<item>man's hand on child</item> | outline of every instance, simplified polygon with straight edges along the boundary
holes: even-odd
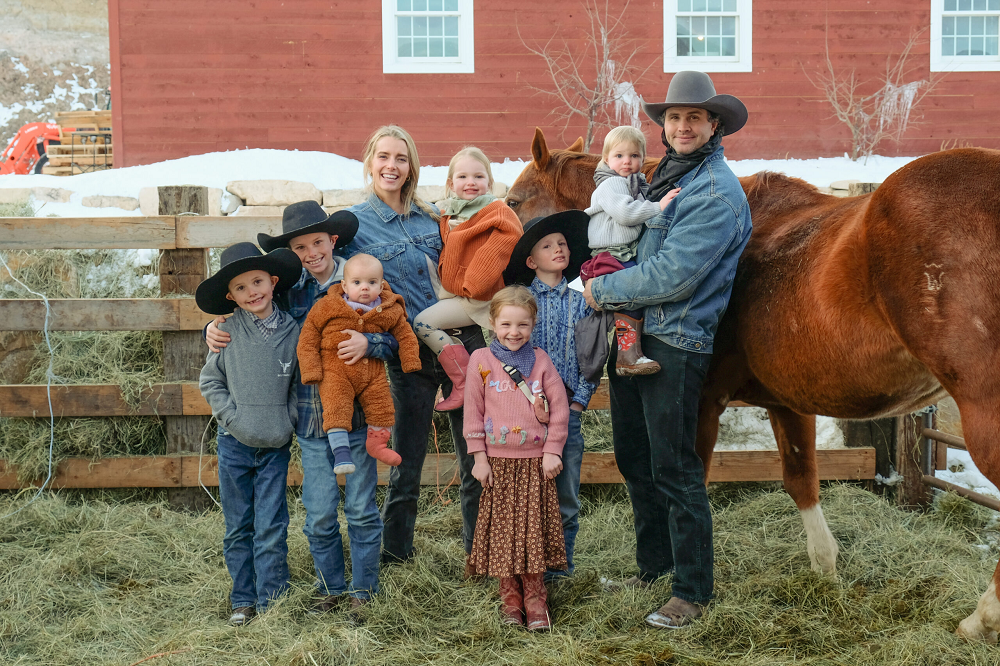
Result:
[[[665,209],[669,202],[679,194],[682,188],[675,188],[667,193],[660,201],[660,205],[661,211]]]
[[[584,283],[584,288],[583,295],[588,306],[596,311],[600,311],[602,309],[594,299],[591,289],[591,284],[594,278],[591,278]]]
[[[543,453],[542,464],[542,468],[543,474],[546,479],[554,479],[561,471],[563,467],[561,457],[555,454],[549,453]]]
[[[486,454],[482,453],[481,460],[479,455],[475,454],[476,461],[473,467],[472,472],[473,476],[481,483],[483,487],[491,487],[493,484],[493,476],[491,467],[486,458]]]
[[[345,365],[352,365],[356,363],[363,357],[367,350],[368,346],[368,339],[362,334],[351,329],[346,329],[342,332],[351,336],[338,344],[338,358],[344,361]]]
[[[208,325],[205,335],[207,344],[210,350],[215,353],[219,353],[221,349],[226,347],[231,340],[230,334],[219,329],[218,326],[225,322],[226,318],[222,316],[218,316]]]

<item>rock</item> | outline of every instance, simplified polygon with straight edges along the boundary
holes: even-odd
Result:
[[[0,204],[10,204],[27,202],[30,198],[32,193],[31,189],[27,188],[0,188]]]
[[[139,190],[139,207],[142,214],[147,217],[159,215],[159,204],[158,187],[144,187]]]
[[[841,180],[831,183],[830,189],[835,190],[849,190],[852,183],[858,183],[862,181],[855,179],[847,179],[845,180]]]
[[[256,180],[252,181],[232,181],[228,183],[226,188],[228,192],[239,197],[249,206],[282,206],[302,201],[312,200],[322,204],[323,200],[323,194],[320,190],[310,183],[282,180]]]
[[[241,206],[243,206],[245,202],[240,198],[224,190],[222,197],[221,210],[224,215],[231,215]]]
[[[444,186],[418,186],[416,189],[416,193],[418,197],[425,201],[438,201],[444,199],[446,196]]]
[[[84,197],[82,201],[82,206],[98,208],[115,207],[130,211],[136,210],[139,206],[139,199],[131,197],[109,196],[97,195]]]
[[[323,207],[339,207],[341,208],[361,203],[367,199],[368,193],[363,189],[348,189],[344,190],[323,190]]]
[[[31,190],[34,200],[41,202],[62,203],[69,202],[73,192],[62,188],[36,187]]]
[[[493,195],[499,198],[504,198],[508,190],[509,189],[507,185],[501,182],[495,182],[492,191]]]
[[[281,217],[285,206],[251,206],[243,205],[230,215],[237,216],[259,216],[261,217],[274,216]]]

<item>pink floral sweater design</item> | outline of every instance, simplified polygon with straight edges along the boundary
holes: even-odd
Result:
[[[464,433],[469,453],[485,451],[489,457],[510,458],[539,458],[546,452],[561,456],[568,432],[569,406],[565,387],[551,360],[543,350],[535,348],[535,363],[530,376],[524,379],[535,395],[543,391],[549,402],[549,421],[547,425],[539,423],[534,414],[533,406],[521,390],[504,370],[503,365],[488,348],[474,351],[470,357],[465,392],[464,417]]]

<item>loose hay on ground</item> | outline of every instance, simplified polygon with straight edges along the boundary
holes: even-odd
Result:
[[[382,571],[383,592],[363,612],[363,624],[353,624],[344,610],[319,617],[306,613],[313,573],[301,526],[305,515],[293,493],[289,540],[293,590],[257,621],[240,630],[225,626],[229,582],[221,555],[222,519],[217,511],[195,516],[175,513],[162,504],[108,503],[69,494],[45,497],[0,526],[0,662],[14,664],[127,664],[154,653],[190,649],[158,660],[157,664],[448,664],[683,664],[896,666],[995,663],[995,648],[961,641],[952,633],[960,618],[972,610],[992,571],[995,553],[978,548],[988,517],[977,510],[956,520],[961,511],[942,499],[939,509],[925,515],[898,511],[880,498],[851,485],[832,485],[823,490],[824,508],[841,549],[839,581],[809,572],[801,521],[790,498],[769,486],[742,486],[738,493],[711,491],[715,515],[717,599],[704,619],[685,632],[666,632],[647,628],[642,618],[668,598],[670,580],[660,580],[650,590],[604,593],[598,578],[635,573],[631,509],[620,486],[586,489],[577,556],[577,575],[550,588],[556,629],[551,634],[530,634],[500,623],[494,582],[463,582],[459,508],[455,490],[446,491],[445,506],[426,488],[417,525],[415,559]],[[0,501],[0,512],[16,505],[9,496]]]

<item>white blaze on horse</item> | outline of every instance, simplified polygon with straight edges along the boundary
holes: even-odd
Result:
[[[838,548],[820,509],[815,446],[815,414],[855,420],[910,414],[950,394],[959,406],[968,450],[982,474],[1000,486],[1000,256],[1000,150],[962,149],[930,154],[895,171],[874,193],[852,198],[833,198],[801,180],[767,172],[740,179],[752,209],[753,233],[740,262],[730,304],[716,334],[714,354],[701,399],[697,446],[707,472],[717,437],[719,417],[731,399],[767,408],[782,462],[785,487],[800,511],[807,534],[807,548],[814,570],[835,575]],[[588,207],[598,155],[582,154],[579,140],[567,150],[549,151],[540,130],[536,130],[530,163],[508,191],[508,203],[523,221],[564,209]],[[996,643],[1000,623],[1000,564],[974,612],[958,626],[959,635]],[[649,176],[657,160],[647,160],[644,170]]]

